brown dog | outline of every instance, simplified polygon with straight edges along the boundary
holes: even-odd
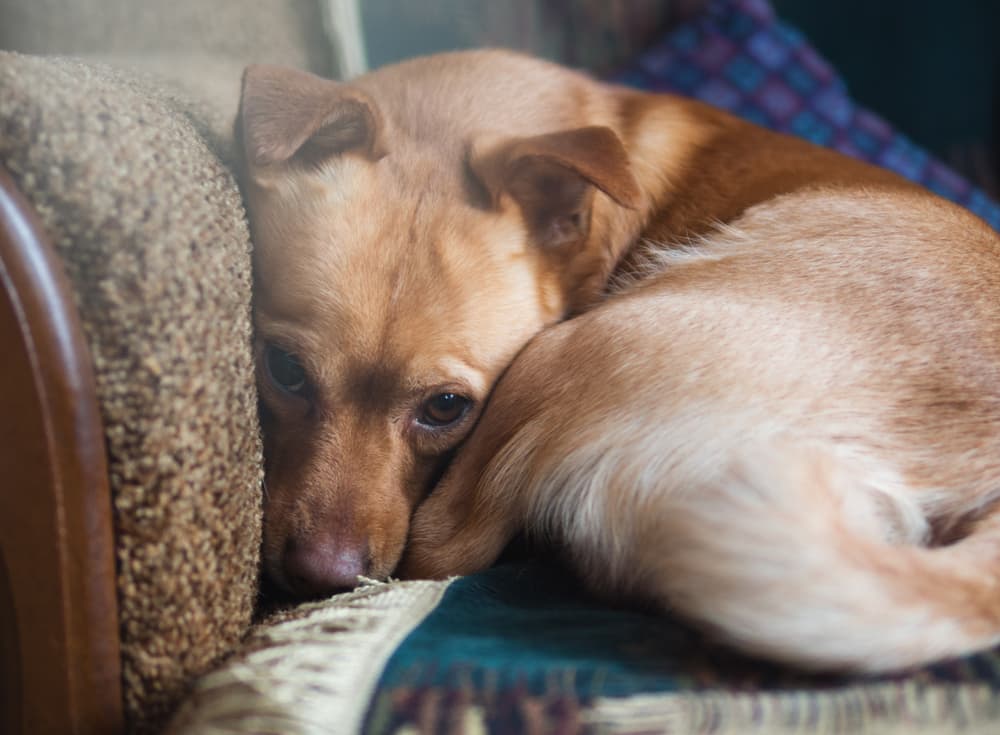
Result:
[[[618,255],[608,249],[634,240],[641,227],[642,196],[621,143],[610,127],[618,123],[597,85],[573,73],[526,58],[496,52],[437,57],[385,69],[346,85],[285,69],[252,66],[245,75],[239,127],[246,156],[245,186],[255,242],[257,350],[268,462],[264,552],[268,572],[283,586],[300,594],[320,594],[356,584],[358,575],[387,576],[400,560],[413,508],[426,495],[450,454],[471,429],[495,381],[519,349],[540,329],[599,299]],[[523,79],[535,79],[535,93],[523,94]]]
[[[976,217],[886,172],[748,124],[697,103],[606,86],[550,64],[502,52],[471,52],[415,60],[341,85],[281,69],[251,68],[244,84],[243,131],[250,168],[249,200],[258,253],[261,390],[271,415],[265,549],[271,573],[293,589],[316,592],[349,585],[355,574],[387,575],[402,553],[410,515],[458,445],[479,425],[417,515],[401,572],[415,576],[463,573],[487,566],[520,528],[554,539],[596,592],[672,607],[749,650],[807,666],[888,669],[973,650],[1000,640],[1000,553],[994,517],[1000,482],[1000,238]],[[495,382],[523,345],[547,325],[582,314],[540,334],[513,363],[479,416]]]

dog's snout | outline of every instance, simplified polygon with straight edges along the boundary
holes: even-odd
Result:
[[[353,588],[358,585],[358,577],[367,575],[370,565],[370,556],[366,542],[339,540],[328,537],[305,541],[290,540],[286,543],[283,558],[284,573],[288,583],[298,595],[310,597],[322,597]]]

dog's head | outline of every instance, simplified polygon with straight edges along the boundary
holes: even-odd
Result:
[[[587,126],[512,136],[481,131],[490,111],[466,109],[463,99],[438,99],[440,131],[411,129],[407,102],[381,90],[378,78],[366,84],[341,84],[285,69],[252,66],[245,74],[238,130],[245,159],[245,185],[254,237],[256,350],[267,463],[264,545],[266,569],[275,582],[293,593],[311,595],[353,586],[358,575],[384,577],[393,570],[404,548],[411,512],[429,490],[451,454],[471,430],[495,382],[520,348],[538,331],[598,296],[618,254],[609,240],[640,196],[621,142],[608,127]],[[413,97],[435,89],[432,79],[422,88],[403,88]]]

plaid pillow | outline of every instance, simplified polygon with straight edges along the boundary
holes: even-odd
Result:
[[[883,119],[851,100],[844,82],[797,30],[778,20],[767,0],[710,0],[704,12],[673,31],[641,55],[631,66],[617,73],[612,80],[649,90],[682,94],[720,107],[762,126],[792,134],[887,168],[965,207],[1000,231],[1000,207],[981,191],[897,131]]]

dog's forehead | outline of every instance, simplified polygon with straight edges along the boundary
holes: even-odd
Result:
[[[329,313],[338,320],[342,338],[350,338],[359,351],[382,354],[391,349],[400,361],[409,363],[422,355],[446,355],[464,351],[464,346],[488,341],[490,332],[510,330],[508,320],[525,312],[532,313],[537,290],[528,257],[509,256],[501,264],[489,250],[492,244],[483,242],[473,233],[450,233],[439,230],[424,240],[419,237],[406,243],[405,249],[387,248],[378,252],[378,242],[373,243],[371,252],[357,251],[354,257],[344,259],[331,280],[335,291]],[[522,278],[511,278],[512,273],[520,274]]]
[[[369,165],[342,165],[335,181],[315,180],[297,183],[271,196],[269,212],[255,228],[258,286],[272,300],[293,300],[288,312],[328,311],[328,303],[339,311],[354,312],[355,320],[383,322],[391,311],[413,316],[446,314],[451,302],[467,301],[469,287],[483,284],[484,280],[526,275],[517,261],[534,262],[538,258],[520,218],[479,209],[429,180],[418,186],[399,181],[389,167],[374,175]],[[319,300],[311,309],[301,300]]]

